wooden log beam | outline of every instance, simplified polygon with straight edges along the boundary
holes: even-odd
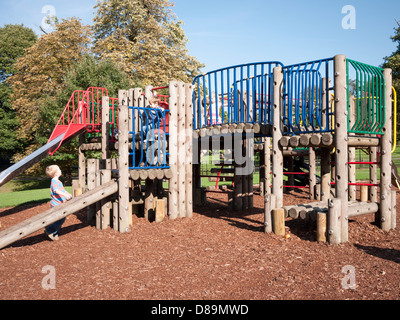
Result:
[[[118,107],[119,111],[118,119],[119,125],[119,159],[118,163],[119,177],[119,210],[118,226],[113,226],[117,228],[120,233],[130,232],[129,199],[129,149],[128,145],[129,123],[129,114],[128,109],[129,103],[127,90],[119,90],[118,95],[118,99],[119,103]]]
[[[115,180],[87,192],[86,193],[67,202],[52,208],[36,216],[30,218],[14,226],[0,232],[0,249],[5,247],[20,239],[21,239],[41,229],[46,227],[55,222],[60,220],[101,200],[118,192],[118,184]]]
[[[281,67],[275,67],[273,71],[274,80],[273,91],[273,96],[274,100],[273,109],[274,115],[273,119],[272,146],[272,159],[273,157],[272,166],[273,177],[272,184],[272,192],[276,197],[276,207],[280,209],[283,205],[283,158],[282,147],[279,143],[282,137],[281,124],[280,112],[282,109],[281,88],[283,81],[283,72]]]
[[[193,94],[193,84],[185,84],[185,118],[186,116],[185,123],[185,178],[186,184],[185,201],[185,205],[186,217],[192,218],[193,214],[193,190],[194,186],[193,181],[193,139],[192,135],[193,127],[193,102],[192,98]],[[228,125],[221,125],[221,134],[225,129],[227,134]]]
[[[347,60],[345,55],[338,55],[334,57],[334,66],[335,78],[334,82],[335,94],[335,146],[336,150],[335,155],[335,179],[336,197],[341,200],[340,222],[341,228],[341,235],[340,242],[348,242],[348,215],[347,213],[348,207],[348,133],[346,124],[348,120],[347,99],[347,81],[346,77],[347,73]]]
[[[348,137],[348,146],[351,147],[375,147],[379,146],[380,142],[381,141],[377,138],[361,137]]]
[[[169,119],[169,151],[170,155],[169,162],[172,173],[169,183],[169,203],[168,213],[170,219],[174,219],[178,218],[179,211],[178,194],[178,82],[172,80],[169,84],[169,96],[170,94],[169,103],[170,114]]]
[[[391,154],[393,138],[392,137],[392,69],[384,69],[385,87],[385,123],[382,130],[385,134],[381,138],[381,159],[380,182],[380,199],[381,209],[377,218],[383,231],[390,231],[392,226],[391,219],[392,202],[391,197],[391,176],[392,158]]]

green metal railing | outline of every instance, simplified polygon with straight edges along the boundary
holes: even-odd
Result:
[[[350,103],[351,95],[354,96],[355,112],[355,119],[353,124],[348,121],[348,133],[365,134],[384,134],[383,130],[382,130],[385,123],[385,81],[383,73],[383,69],[362,63],[347,58],[347,96],[349,120],[350,118]]]

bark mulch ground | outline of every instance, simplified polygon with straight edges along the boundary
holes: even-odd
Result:
[[[0,299],[13,300],[72,299],[76,300],[107,299],[162,300],[309,300],[398,300],[400,296],[400,228],[385,234],[374,223],[374,214],[351,219],[349,223],[349,242],[336,246],[316,242],[315,226],[302,220],[286,219],[286,230],[289,238],[263,233],[263,200],[258,194],[254,198],[254,209],[243,213],[233,213],[227,209],[227,195],[210,194],[206,205],[196,209],[191,219],[166,220],[161,223],[151,223],[135,216],[132,232],[120,235],[112,230],[100,231],[86,222],[86,212],[82,211],[67,218],[57,242],[50,242],[42,231],[29,236],[0,251]],[[0,221],[2,230],[49,208],[49,204],[31,205],[0,210]],[[284,204],[307,203],[307,193],[292,192],[284,197]],[[55,289],[45,290],[48,273],[46,266],[51,266],[55,272]],[[396,203],[400,209],[400,195]],[[356,284],[351,289],[348,284]]]

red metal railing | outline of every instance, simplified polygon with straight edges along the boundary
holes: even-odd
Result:
[[[68,138],[85,128],[87,132],[91,132],[101,130],[101,105],[102,97],[108,95],[107,89],[103,88],[90,87],[85,91],[81,90],[77,90],[73,92],[48,141],[50,141],[64,133],[64,136],[58,147],[53,150],[51,154],[53,154],[62,144]]]

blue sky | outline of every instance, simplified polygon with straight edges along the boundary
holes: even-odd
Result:
[[[188,47],[189,53],[205,64],[204,72],[225,67],[244,63],[277,60],[289,64],[331,57],[337,54],[345,54],[352,59],[378,66],[383,62],[383,57],[390,55],[397,48],[390,38],[394,33],[395,19],[400,20],[400,0],[282,0],[278,1],[266,0],[175,0],[174,12],[184,23],[185,34],[189,40]],[[11,23],[22,23],[40,33],[39,27],[45,15],[42,11],[50,6],[55,9],[56,15],[60,18],[76,16],[81,18],[84,23],[91,24],[96,0],[0,0],[0,25]],[[341,13],[345,5],[351,5],[354,9],[353,20],[347,20],[349,12]],[[347,22],[355,21],[355,29],[344,29],[342,23],[343,19]]]

